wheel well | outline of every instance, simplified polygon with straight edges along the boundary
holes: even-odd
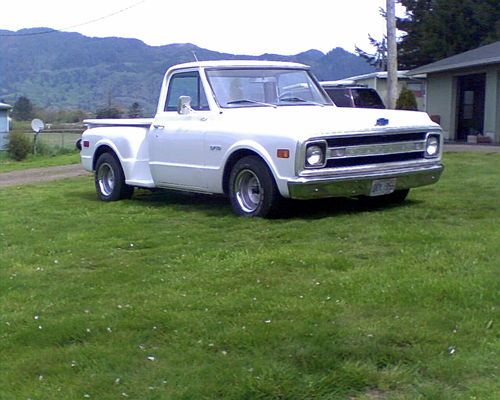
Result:
[[[113,156],[118,159],[116,155],[116,154],[112,148],[106,145],[102,145],[95,151],[94,155],[92,168],[95,170],[97,160],[98,160],[101,155],[105,153],[109,153]]]
[[[234,166],[238,161],[244,157],[249,156],[257,156],[267,165],[265,161],[259,154],[254,151],[247,149],[238,150],[232,154],[227,161],[224,168],[223,179],[223,190],[225,194],[229,194],[229,178],[232,170]]]

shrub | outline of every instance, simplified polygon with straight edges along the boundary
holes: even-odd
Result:
[[[396,109],[401,110],[411,110],[415,111],[418,109],[417,106],[417,101],[415,96],[414,93],[405,87],[402,90],[396,103]]]
[[[29,136],[21,132],[11,132],[8,137],[7,152],[9,157],[17,161],[24,160],[32,150],[32,144]]]

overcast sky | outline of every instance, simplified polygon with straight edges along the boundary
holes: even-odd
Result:
[[[316,48],[325,53],[338,46],[354,53],[355,45],[368,50],[368,33],[379,39],[385,32],[385,20],[379,15],[379,7],[385,7],[386,0],[233,0],[31,0],[4,0],[0,16],[0,29],[13,30],[36,27],[46,27],[73,32],[78,32],[90,37],[104,37],[113,36],[139,39],[150,45],[162,45],[174,43],[190,43],[215,51],[254,55],[269,53],[289,55]],[[405,11],[398,6],[396,15],[403,16]]]

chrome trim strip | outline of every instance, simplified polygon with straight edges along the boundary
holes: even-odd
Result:
[[[354,146],[330,147],[327,150],[327,159],[337,159],[370,156],[376,156],[403,153],[420,152],[425,151],[425,141],[409,141],[407,142],[386,143]],[[344,155],[338,156],[332,155],[336,151],[340,151],[345,150]]]

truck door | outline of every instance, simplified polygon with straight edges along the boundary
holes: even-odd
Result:
[[[150,167],[153,179],[158,186],[203,190],[207,188],[204,170],[205,158],[204,149],[206,122],[210,113],[208,103],[197,71],[184,72],[173,75],[169,82],[168,93],[163,112],[158,112],[151,127],[149,144],[150,162]],[[190,96],[192,111],[186,114],[178,114],[177,109],[180,96]]]

